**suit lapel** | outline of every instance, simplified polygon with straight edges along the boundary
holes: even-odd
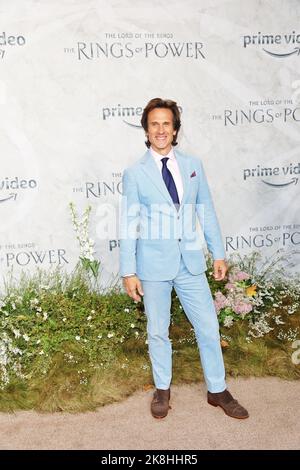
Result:
[[[186,158],[176,151],[174,151],[179,168],[182,180],[183,186],[183,195],[182,200],[180,206],[180,211],[187,199],[190,181],[189,180],[189,173]]]
[[[152,182],[166,199],[173,204],[173,202],[158,168],[149,150],[148,150],[142,159],[141,163],[142,165],[142,169],[151,180]]]
[[[149,150],[148,150],[142,158],[141,163],[143,170],[157,188],[165,198],[169,202],[173,205],[173,202],[164,182],[161,174]],[[183,206],[186,201],[188,194],[190,181],[189,180],[189,172],[186,158],[176,151],[174,151],[180,172],[182,180],[183,186],[183,195],[179,210],[181,210]]]

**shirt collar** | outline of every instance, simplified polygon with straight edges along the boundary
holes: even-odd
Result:
[[[150,152],[156,162],[161,162],[161,159],[166,157],[172,160],[175,160],[175,154],[174,156],[173,146],[170,151],[167,155],[162,155],[157,152],[151,147],[150,148]]]

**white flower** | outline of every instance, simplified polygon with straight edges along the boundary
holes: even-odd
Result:
[[[88,322],[89,321],[93,318],[92,317],[90,314],[87,318]]]
[[[280,315],[278,315],[274,317],[274,320],[277,325],[284,324],[285,324],[284,320],[283,322]]]
[[[251,324],[250,327],[248,334],[249,335],[255,338],[259,338],[262,337],[267,334],[274,329],[270,327],[266,319],[270,316],[268,315],[270,314],[266,313],[261,315],[260,319],[254,323]]]
[[[43,285],[39,286],[42,288],[40,289],[49,290],[50,288],[50,286],[46,285],[41,284]]]
[[[124,312],[129,313],[130,311],[130,309],[126,308],[125,307]]]
[[[91,314],[95,314],[95,310],[91,310]]]
[[[293,307],[289,307],[287,311],[288,314],[291,315],[296,311],[297,307],[298,306],[291,306]]]
[[[61,320],[64,322],[66,322],[67,319],[65,317]]]
[[[98,339],[101,339],[102,338],[102,334],[99,334],[98,337]]]
[[[26,333],[25,335],[24,333],[23,338],[26,342],[28,342],[30,338],[29,337]]]
[[[93,251],[94,241],[89,238],[88,231],[89,219],[89,215],[92,207],[88,207],[85,211],[83,215],[82,220],[78,220],[74,205],[72,203],[70,206],[71,211],[72,221],[79,243],[80,249],[80,257],[86,259],[90,261],[94,261],[94,255],[93,257],[94,249]]]
[[[19,338],[21,335],[20,331],[16,329],[14,329],[13,332],[16,338]]]
[[[133,328],[135,328],[135,324],[133,323],[131,323],[130,327]]]
[[[285,332],[282,330],[280,330],[277,336],[277,338],[283,340],[294,341],[297,339],[299,328],[295,328],[295,329],[290,328],[287,332]]]
[[[234,322],[233,317],[231,315],[227,315],[224,320],[224,326],[229,328],[230,327],[231,327]]]
[[[48,316],[47,312],[43,312],[43,317],[44,321],[46,321],[48,317]]]
[[[44,355],[44,351],[42,349],[39,353],[39,355]]]
[[[113,337],[115,334],[113,331],[112,333],[108,333],[107,336],[109,338]]]
[[[80,336],[76,335],[78,336],[75,336],[75,339],[78,341],[80,341]]]
[[[36,344],[40,344],[40,340],[38,340],[37,339]]]
[[[86,251],[84,252],[89,253],[90,249],[90,247],[88,241],[86,241],[82,247],[83,251]]]

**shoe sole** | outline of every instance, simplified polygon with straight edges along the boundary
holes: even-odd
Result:
[[[208,401],[208,405],[209,404],[212,406],[216,407],[220,407],[224,412],[227,416],[237,419],[245,419],[249,418],[249,414],[246,416],[235,416],[228,413],[221,405],[215,404],[212,403]]]

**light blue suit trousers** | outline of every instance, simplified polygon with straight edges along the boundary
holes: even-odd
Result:
[[[224,366],[220,341],[218,320],[211,293],[205,273],[193,275],[188,271],[182,258],[181,259],[179,270],[175,278],[169,281],[142,281],[144,293],[144,303],[147,321],[148,344],[155,386],[160,389],[169,389],[172,376],[172,349],[169,334],[171,299],[171,292],[174,287],[183,308],[194,329],[199,349],[204,376],[208,390],[213,393],[221,392],[226,389]]]

